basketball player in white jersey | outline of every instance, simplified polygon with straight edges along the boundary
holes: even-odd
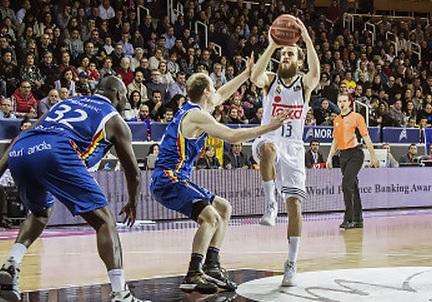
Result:
[[[255,140],[252,149],[255,160],[260,163],[260,170],[262,178],[266,204],[266,210],[261,220],[260,224],[274,226],[278,212],[275,194],[277,190],[285,200],[288,213],[288,259],[285,264],[285,271],[282,286],[293,286],[296,269],[296,263],[299,247],[302,221],[301,206],[301,201],[306,198],[305,183],[306,177],[304,156],[303,135],[304,123],[309,106],[310,92],[316,88],[320,78],[320,63],[312,41],[303,23],[297,18],[297,25],[301,31],[301,35],[307,49],[307,61],[309,71],[305,74],[301,74],[299,70],[303,62],[302,50],[296,45],[281,48],[280,64],[277,73],[266,72],[266,68],[275,50],[282,47],[275,43],[269,33],[269,45],[255,65],[251,75],[251,81],[259,87],[264,89],[265,95],[263,103],[263,113],[262,124],[268,124],[272,116],[280,111],[288,108],[292,110],[291,119],[280,128]]]

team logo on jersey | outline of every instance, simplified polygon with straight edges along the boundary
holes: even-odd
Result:
[[[283,88],[283,87],[280,83],[278,86],[277,84],[276,91],[277,93],[281,93]]]
[[[272,105],[272,116],[274,116],[278,114],[280,112],[284,110],[289,109],[290,111],[289,119],[300,119],[302,116],[303,109],[303,105],[293,105],[283,104],[275,103],[275,101]]]

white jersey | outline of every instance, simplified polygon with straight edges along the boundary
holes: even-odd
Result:
[[[302,76],[298,74],[289,86],[285,85],[279,77],[276,74],[275,77],[269,88],[266,96],[263,101],[263,115],[261,124],[264,125],[269,124],[272,117],[282,110],[288,109],[292,110],[289,120],[281,127],[263,136],[273,140],[290,141],[303,141],[303,133],[306,116],[309,109],[309,105],[305,98],[305,90],[303,84]]]

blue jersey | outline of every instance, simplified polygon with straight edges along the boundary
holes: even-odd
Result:
[[[118,113],[111,103],[108,98],[100,95],[95,95],[91,96],[82,96],[65,100],[58,103],[53,106],[44,118],[40,120],[37,126],[33,129],[22,133],[20,139],[34,135],[47,134],[53,134],[68,138],[72,147],[76,151],[87,167],[91,167],[98,163],[106,154],[112,145],[109,141],[105,139],[105,123],[112,117]]]
[[[187,113],[196,108],[200,109],[199,105],[187,102],[181,108],[175,116],[171,123],[169,123],[165,131],[160,147],[160,151],[155,164],[155,173],[162,172],[166,175],[174,178],[185,179],[189,179],[191,175],[192,169],[197,158],[203,149],[207,135],[204,133],[195,139],[189,139],[184,137],[180,131],[180,127],[182,120]]]

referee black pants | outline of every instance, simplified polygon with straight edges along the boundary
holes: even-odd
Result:
[[[364,154],[360,146],[354,148],[341,151],[340,160],[342,175],[343,175],[342,182],[342,188],[344,197],[345,207],[345,211],[344,222],[363,222],[362,211],[362,207],[361,200],[359,192],[358,183],[358,174],[363,164],[364,158]]]

